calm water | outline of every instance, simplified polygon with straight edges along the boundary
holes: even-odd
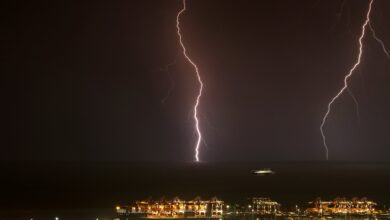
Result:
[[[57,209],[49,209],[47,210],[43,209],[41,210],[6,210],[0,211],[0,220],[6,219],[13,220],[28,220],[32,219],[37,220],[54,220],[57,216],[61,220],[97,220],[95,219],[104,220],[113,220],[116,216],[113,209]]]

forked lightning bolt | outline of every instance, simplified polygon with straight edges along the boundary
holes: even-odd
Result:
[[[327,109],[327,111],[322,120],[322,122],[320,128],[321,133],[323,141],[323,144],[325,148],[326,154],[326,160],[330,159],[329,158],[329,150],[326,141],[326,137],[324,133],[324,126],[328,117],[330,113],[332,104],[342,95],[345,90],[348,90],[348,80],[352,75],[355,70],[359,65],[360,64],[363,51],[363,39],[365,36],[366,28],[368,24],[369,26],[370,20],[370,16],[373,0],[370,0],[369,5],[364,24],[363,23],[361,34],[359,38],[359,53],[357,59],[357,60],[350,70],[348,74],[345,76],[344,80],[344,84],[342,88],[339,91],[331,100],[328,104]]]
[[[196,162],[199,162],[199,154],[200,146],[202,139],[202,135],[200,129],[198,115],[198,109],[203,89],[203,83],[200,76],[199,70],[197,66],[193,60],[188,56],[186,48],[182,40],[182,37],[180,25],[180,17],[186,10],[186,0],[183,0],[183,7],[178,13],[176,18],[176,22],[177,34],[179,38],[179,42],[184,56],[193,67],[194,67],[196,74],[197,79],[200,86],[193,110],[193,116],[195,123],[195,129],[197,133],[197,139],[195,147],[195,158]]]
[[[359,52],[357,60],[350,70],[348,74],[345,76],[344,81],[344,86],[339,91],[331,100],[328,105],[326,114],[324,115],[320,128],[324,146],[326,151],[326,158],[328,161],[329,157],[329,150],[326,142],[326,138],[324,132],[324,126],[328,117],[330,113],[332,104],[336,101],[336,99],[340,97],[346,89],[348,91],[356,104],[357,107],[358,108],[358,104],[356,99],[351,92],[348,87],[348,80],[352,75],[355,70],[359,65],[360,64],[363,51],[363,39],[364,39],[367,26],[370,30],[374,39],[381,45],[383,51],[390,60],[390,56],[389,52],[385,46],[384,42],[378,37],[377,36],[374,29],[371,24],[370,17],[372,6],[374,0],[370,0],[368,10],[367,12],[365,21],[362,27],[362,31],[360,36],[359,39]],[[359,115],[358,110],[357,108],[357,113]]]

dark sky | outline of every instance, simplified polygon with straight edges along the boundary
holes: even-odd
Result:
[[[175,26],[176,13],[182,8],[182,1],[155,0],[129,1],[45,1],[6,1],[1,3],[2,61],[2,74],[5,78],[2,87],[2,131],[0,160],[117,160],[140,161],[193,161],[195,137],[191,112],[198,87],[193,70],[180,53]],[[205,161],[290,161],[325,160],[319,128],[328,101],[341,88],[343,78],[356,59],[358,51],[358,39],[368,6],[368,0],[343,0],[207,1],[189,1],[181,22],[184,39],[189,54],[199,66],[205,87],[200,107],[201,126],[207,145],[202,145],[200,157]],[[390,161],[390,60],[386,58],[379,45],[367,31],[362,62],[350,81],[351,89],[359,102],[360,123],[356,116],[355,106],[350,96],[344,95],[336,102],[326,127],[331,160],[352,161]],[[380,38],[390,47],[390,0],[375,0],[372,13],[372,24]],[[176,59],[176,64],[172,66],[169,73],[159,70]],[[172,80],[175,86],[166,102],[160,102],[170,89]]]

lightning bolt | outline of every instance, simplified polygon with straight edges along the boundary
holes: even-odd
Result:
[[[200,76],[199,70],[197,66],[193,60],[188,56],[186,48],[182,40],[182,37],[180,25],[180,18],[182,14],[186,11],[186,0],[183,0],[183,7],[178,13],[176,18],[176,22],[177,34],[179,38],[179,42],[184,56],[190,64],[194,67],[196,74],[197,79],[200,86],[199,89],[198,94],[196,98],[195,104],[193,108],[193,118],[195,122],[195,129],[197,133],[197,139],[195,147],[195,158],[196,162],[199,162],[199,156],[200,144],[202,140],[202,135],[200,129],[198,115],[198,109],[200,101],[202,94],[204,84],[203,83]]]
[[[371,24],[371,22],[369,22],[369,25],[368,23],[370,29],[372,33],[373,38],[380,44],[384,53],[386,54],[387,58],[389,58],[390,60],[390,56],[389,52],[385,46],[384,42],[378,37],[377,37],[376,33]]]
[[[359,53],[357,59],[355,63],[352,67],[349,72],[345,77],[344,80],[344,84],[342,88],[339,91],[331,100],[328,104],[326,113],[325,114],[322,120],[322,122],[320,128],[322,138],[326,153],[326,160],[330,159],[329,158],[329,150],[326,141],[326,137],[324,131],[324,126],[328,117],[330,113],[332,104],[343,94],[345,90],[349,91],[348,84],[348,80],[352,75],[355,70],[359,65],[360,64],[363,51],[363,44],[362,42],[365,35],[367,25],[370,26],[370,15],[372,7],[373,1],[375,0],[370,0],[369,5],[364,24],[363,23],[361,34],[359,38]]]

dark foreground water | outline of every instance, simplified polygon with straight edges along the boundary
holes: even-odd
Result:
[[[350,198],[355,197],[366,197],[379,203],[379,208],[385,206],[390,207],[390,163],[315,163],[311,162],[303,163],[203,163],[199,164],[187,163],[129,163],[95,162],[82,163],[74,162],[1,162],[0,203],[0,219],[26,219],[30,216],[35,219],[53,219],[57,214],[64,219],[109,219],[114,217],[113,208],[118,204],[128,204],[135,200],[148,198],[159,199],[164,196],[169,199],[175,196],[188,200],[198,195],[205,199],[216,196],[231,204],[248,204],[250,198],[254,196],[270,197],[280,202],[283,210],[291,210],[296,204],[302,207],[308,206],[307,202],[319,197],[323,199],[332,199],[339,196]],[[270,168],[277,174],[269,176],[256,176],[252,174],[251,169]]]
[[[117,218],[115,214],[112,209],[36,209],[22,210],[24,209],[19,210],[4,210],[0,211],[0,220],[6,219],[9,220],[32,220],[30,219],[39,220],[55,220],[56,216],[60,220],[97,220],[95,219],[104,220],[112,220]],[[120,219],[126,219],[125,217]]]

